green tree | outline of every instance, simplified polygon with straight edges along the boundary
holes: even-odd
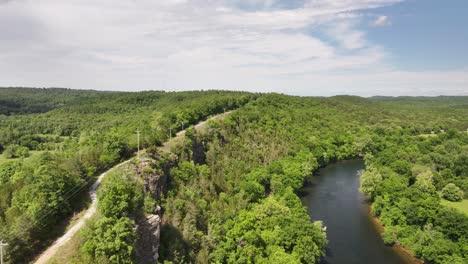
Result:
[[[430,193],[435,193],[436,190],[434,185],[433,182],[433,175],[431,171],[427,171],[419,174],[416,176],[415,188],[416,187],[423,192]]]
[[[6,147],[3,153],[4,157],[8,159],[9,159],[13,158],[18,157],[17,150],[18,152],[19,145],[13,144],[11,144]]]
[[[123,216],[127,216],[134,213],[143,206],[143,199],[142,190],[138,183],[134,180],[132,175],[121,174],[121,172],[115,172],[108,175],[98,193],[98,198],[99,200],[98,207],[100,211],[104,216],[109,217],[118,218]]]
[[[266,260],[289,261],[304,263],[313,263],[321,257],[325,252],[326,236],[322,229],[321,223],[311,223],[305,211],[302,207],[294,208],[289,207],[282,202],[273,197],[268,197],[263,203],[256,205],[250,210],[243,210],[235,219],[229,220],[225,223],[225,229],[227,232],[212,255],[215,261],[231,263],[247,263],[256,262],[265,263]],[[288,194],[293,189],[289,188]]]
[[[460,201],[463,199],[464,195],[463,191],[453,183],[449,183],[441,190],[442,197],[450,201]]]
[[[375,198],[375,192],[379,184],[383,179],[382,175],[379,172],[379,171],[374,168],[370,168],[368,169],[362,173],[360,180],[360,191],[364,193],[367,197],[368,198],[372,200]]]
[[[453,241],[457,241],[462,238],[468,238],[468,217],[462,213],[453,208],[443,208],[439,211],[435,220],[436,229],[440,230],[442,232]]]
[[[102,217],[94,223],[92,223],[89,229],[83,231],[85,242],[82,247],[83,251],[95,259],[104,259],[111,263],[133,263],[134,251],[135,250],[134,245],[136,241],[136,234],[134,230],[134,222],[127,217],[123,217],[119,219],[106,217]]]
[[[30,153],[29,152],[29,148],[24,146],[22,146],[18,148],[16,154],[18,157],[22,157],[24,158],[29,157]]]

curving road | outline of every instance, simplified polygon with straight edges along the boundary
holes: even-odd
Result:
[[[35,263],[36,264],[45,264],[54,256],[58,249],[69,241],[84,225],[87,219],[91,218],[97,210],[97,190],[100,184],[104,178],[110,171],[123,165],[131,161],[133,158],[121,163],[115,166],[103,173],[99,175],[98,179],[92,185],[89,190],[89,195],[92,201],[91,205],[87,210],[83,217],[82,217],[64,234],[59,238],[45,251],[39,256]],[[195,125],[195,129],[197,130],[202,128],[206,125],[208,120],[215,120],[224,118],[224,117],[232,112],[226,112],[226,113],[214,116],[210,118]],[[175,137],[170,141],[165,143],[162,148],[165,150],[169,150],[172,145],[172,141],[176,142],[177,141],[185,136],[185,130],[184,130],[177,133]]]
[[[55,254],[59,247],[67,243],[74,235],[78,231],[83,227],[87,219],[91,218],[97,210],[97,194],[96,196],[97,189],[105,176],[112,170],[121,166],[131,161],[131,158],[117,165],[105,172],[100,175],[96,181],[92,185],[89,190],[89,195],[92,201],[91,205],[87,210],[83,217],[82,217],[63,235],[54,242],[47,250],[42,253],[36,261],[35,264],[44,264],[48,262],[51,257]]]

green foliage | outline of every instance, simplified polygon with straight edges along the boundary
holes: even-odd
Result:
[[[144,196],[143,206],[144,212],[148,214],[153,214],[157,205],[156,201],[151,197],[152,196],[148,194]]]
[[[142,212],[144,203],[143,192],[143,188],[134,175],[134,173],[127,168],[123,167],[111,172],[107,175],[98,191],[98,207],[100,215],[95,221],[90,222],[89,227],[83,232],[84,242],[80,249],[90,257],[92,261],[98,263],[102,262],[107,263],[134,263],[135,258],[134,254],[136,239],[135,223],[130,218]]]
[[[27,263],[61,232],[57,227],[74,212],[80,211],[90,183],[96,179],[97,175],[124,159],[130,157],[138,145],[134,130],[142,130],[141,147],[156,146],[169,139],[167,128],[172,127],[174,133],[180,129],[174,117],[181,113],[188,125],[196,123],[214,114],[239,107],[257,96],[245,93],[216,91],[169,93],[156,91],[135,93],[80,91],[65,89],[45,89],[1,88],[0,93],[0,152],[2,156],[0,163],[0,226],[0,237],[8,241],[12,250],[7,251],[7,257],[11,263]],[[141,187],[134,190],[123,184],[110,187],[101,191],[110,193],[103,196],[103,203],[99,205],[106,217],[118,217],[132,214],[142,203]],[[30,158],[11,161],[3,159],[27,157],[30,149],[35,153]]]
[[[436,219],[435,217],[435,222],[436,228],[446,235],[449,238],[454,241],[458,241],[459,240],[468,238],[468,224],[467,217],[462,213],[452,208],[442,208],[438,213]]]
[[[361,190],[371,199],[374,214],[380,217],[385,226],[384,238],[387,243],[401,243],[422,257],[436,261],[464,258],[460,245],[462,238],[455,241],[450,238],[461,232],[456,226],[453,231],[439,223],[440,200],[437,192],[450,181],[463,186],[466,173],[464,145],[468,143],[468,136],[458,131],[426,137],[420,135],[442,127],[453,127],[464,130],[468,121],[466,109],[455,107],[441,98],[437,103],[439,111],[435,112],[419,98],[415,98],[415,104],[399,102],[407,99],[365,99],[347,96],[328,98],[302,98],[270,94],[261,96],[233,113],[221,122],[211,123],[205,135],[197,134],[188,141],[183,152],[177,153],[180,161],[177,169],[173,169],[174,179],[163,207],[170,227],[162,231],[163,238],[177,237],[173,244],[166,241],[161,253],[162,260],[208,263],[250,262],[254,263],[273,262],[309,263],[297,256],[302,255],[279,243],[275,238],[281,237],[284,219],[293,222],[308,218],[307,215],[293,213],[294,220],[280,213],[269,217],[271,222],[258,218],[258,213],[265,205],[267,200],[272,204],[268,210],[303,208],[295,193],[318,167],[337,160],[364,155],[368,169],[362,177]],[[208,168],[207,173],[199,173],[197,167],[202,166],[193,159],[194,142],[201,142],[205,153],[201,163]],[[423,242],[416,239],[418,232],[434,233],[436,237]],[[313,257],[307,260],[318,259],[312,243],[306,242],[302,252],[312,252]],[[432,231],[422,231],[428,223],[435,223]],[[435,245],[439,242],[449,246],[438,251]],[[421,243],[432,249],[422,253]],[[313,241],[321,236],[317,234],[309,237]],[[466,221],[455,217],[453,221]],[[272,228],[273,224],[281,228]]]
[[[407,248],[418,257],[430,263],[466,262],[466,246],[468,217],[464,214],[453,209],[448,209],[442,206],[437,191],[441,192],[442,196],[447,195],[460,200],[463,196],[462,190],[450,182],[459,182],[463,184],[467,172],[462,164],[452,162],[465,154],[467,148],[459,147],[468,144],[468,134],[453,131],[450,135],[442,134],[422,139],[418,136],[409,137],[388,135],[385,137],[386,143],[385,151],[376,151],[366,157],[366,165],[372,168],[378,168],[384,179],[378,183],[373,193],[375,198],[372,205],[373,212],[380,217],[381,221],[385,226],[385,230],[382,236],[385,243],[389,244],[398,243]],[[412,167],[411,171],[407,170]]]
[[[20,146],[15,144],[7,145],[4,151],[3,154],[7,159],[23,157],[23,158],[28,157],[29,157],[29,148],[24,146]]]
[[[275,161],[270,164],[269,169],[271,175],[271,188],[274,193],[282,194],[287,187],[291,187],[295,190],[300,189],[305,181],[309,179],[312,175],[312,172],[318,168],[318,163],[316,159],[312,153],[303,150],[293,157],[288,157],[281,159]]]
[[[375,195],[375,193],[379,184],[383,179],[382,175],[375,169],[371,168],[370,168],[363,172],[360,178],[360,191],[364,193],[370,200],[374,199]]]
[[[388,245],[392,245],[398,242],[398,239],[401,235],[402,231],[403,231],[401,227],[397,225],[395,226],[394,226],[391,225],[386,227],[382,235],[382,238],[385,244]]]
[[[458,210],[459,212],[463,213],[468,216],[468,199],[464,199],[463,201],[459,202],[453,202],[443,199],[441,201],[441,205]]]
[[[319,223],[314,224],[309,222],[308,217],[299,202],[299,207],[295,208],[288,207],[285,203],[273,197],[269,197],[260,204],[256,205],[250,210],[243,211],[236,217],[225,224],[226,234],[215,250],[212,255],[215,262],[232,263],[264,263],[272,261],[275,263],[313,263],[324,255],[324,247],[326,243],[326,238]]]
[[[433,175],[431,171],[427,171],[417,175],[416,178],[415,187],[419,189],[420,191],[428,193],[435,193],[436,189],[433,183]]]
[[[136,233],[134,230],[134,222],[126,217],[119,218],[109,217],[103,217],[95,222],[92,222],[89,228],[83,231],[85,242],[82,248],[82,251],[97,260],[106,260],[106,263],[134,263],[133,258],[135,248],[134,247],[136,240]]]
[[[441,190],[442,197],[450,201],[460,201],[463,199],[464,195],[463,191],[453,183],[449,183]]]
[[[87,186],[101,172],[132,154],[136,148],[135,130],[142,130],[142,148],[158,146],[169,138],[167,130],[178,131],[224,110],[238,109],[223,120],[209,123],[204,135],[189,129],[185,144],[176,151],[177,162],[168,174],[168,190],[163,199],[165,225],[162,230],[161,261],[208,263],[212,262],[313,263],[324,253],[325,236],[319,224],[312,224],[295,192],[309,179],[317,168],[338,160],[365,156],[368,171],[362,175],[361,190],[371,199],[373,211],[385,225],[384,239],[386,243],[400,243],[422,259],[435,263],[467,262],[466,216],[445,210],[438,195],[447,184],[452,183],[468,195],[468,134],[464,132],[468,123],[467,97],[412,98],[362,98],[351,96],[339,96],[328,98],[304,98],[273,94],[258,95],[245,93],[215,91],[170,93],[162,92],[121,93],[113,92],[76,91],[63,89],[0,89],[0,151],[10,158],[27,156],[26,149],[44,152],[29,158],[0,163],[0,236],[10,243],[7,259],[12,263],[26,263],[55,235],[51,232],[59,222],[77,208],[73,193],[84,194]],[[134,243],[133,223],[128,217],[153,205],[141,195],[141,186],[124,175],[110,177],[116,183],[104,182],[99,195],[99,208],[103,216],[94,223],[88,232],[84,251],[95,261],[122,263],[133,261]]]
[[[443,234],[433,229],[432,224],[426,224],[423,229],[419,229],[414,233],[407,233],[405,237],[401,238],[401,243],[414,252],[416,256],[432,263],[444,263],[444,261],[447,257],[454,258],[460,258],[463,256],[459,255],[459,249],[456,243],[448,239],[444,238]]]
[[[119,218],[130,214],[134,214],[137,210],[143,206],[143,199],[142,188],[135,180],[131,174],[120,174],[123,172],[115,172],[108,175],[98,193],[98,201],[99,199],[98,207],[101,213],[106,217]]]

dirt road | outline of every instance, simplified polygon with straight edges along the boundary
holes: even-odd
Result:
[[[104,178],[110,171],[123,165],[131,161],[133,158],[121,163],[117,165],[105,172],[101,174],[98,178],[89,189],[89,194],[92,202],[90,207],[87,210],[83,217],[78,220],[70,229],[53,243],[47,250],[42,253],[36,261],[35,264],[45,264],[54,256],[58,249],[69,241],[84,225],[87,219],[91,218],[97,210],[97,190],[100,184]],[[175,137],[170,141],[167,142],[161,147],[165,150],[170,151],[170,149],[174,143],[180,141],[185,135],[185,130],[184,130],[177,133]],[[226,113],[214,116],[210,118],[195,125],[195,129],[197,130],[201,129],[206,126],[208,120],[217,120],[223,118],[231,112],[226,112]]]
[[[89,189],[89,195],[92,201],[91,205],[87,210],[85,214],[63,235],[59,238],[45,251],[44,251],[36,261],[35,264],[44,264],[55,254],[59,247],[60,247],[69,241],[74,235],[78,231],[84,226],[86,220],[93,216],[97,209],[97,195],[96,197],[97,190],[104,177],[112,170],[121,166],[131,161],[131,159],[121,163],[117,165],[105,172],[101,174],[98,178]]]

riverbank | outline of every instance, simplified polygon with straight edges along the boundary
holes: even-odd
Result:
[[[327,228],[327,237],[329,242],[325,256],[320,263],[347,264],[417,264],[413,261],[408,261],[408,257],[403,257],[391,247],[385,245],[378,231],[369,216],[369,207],[359,189],[360,180],[359,172],[365,168],[364,160],[360,159],[351,159],[336,162],[318,170],[315,176],[301,190],[301,200],[306,207],[309,215],[313,221],[322,221]]]
[[[425,262],[417,258],[412,254],[410,250],[404,247],[400,244],[393,244],[395,245],[391,246],[392,250],[402,258],[406,263],[419,264],[424,264]],[[372,223],[373,223],[374,227],[381,236],[384,231],[384,226],[381,222],[380,219],[372,214],[371,208],[369,203],[367,203],[368,210],[367,211],[368,216]]]

